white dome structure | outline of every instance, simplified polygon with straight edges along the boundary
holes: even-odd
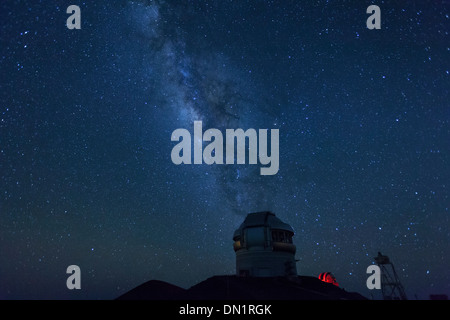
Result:
[[[292,241],[294,232],[291,226],[283,222],[270,212],[258,212],[248,214],[245,220],[235,232],[233,237],[236,256],[236,274],[239,276],[262,277],[291,276],[296,276],[297,274],[295,255],[296,248]]]

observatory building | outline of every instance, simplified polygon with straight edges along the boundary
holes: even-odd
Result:
[[[234,250],[236,254],[236,272],[237,276],[263,277],[290,276],[296,276],[297,274],[295,255],[296,248],[292,241],[294,232],[291,226],[283,222],[271,212],[258,212],[248,214],[244,221],[234,233]]]
[[[219,275],[211,277],[187,289],[182,288],[163,281],[151,280],[120,296],[118,300],[187,300],[191,301],[218,300],[246,300],[251,299],[262,300],[367,300],[362,295],[352,292],[348,292],[339,287],[333,275],[329,272],[321,273],[319,277],[297,275],[296,261],[295,257],[296,248],[292,241],[294,233],[292,227],[278,218],[271,212],[264,211],[248,214],[233,236],[236,259],[236,275]]]

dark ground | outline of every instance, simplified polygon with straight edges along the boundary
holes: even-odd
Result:
[[[323,282],[314,277],[304,276],[299,276],[290,278],[280,277],[255,278],[249,277],[225,276],[214,276],[193,286],[187,290],[165,282],[156,280],[149,281],[133,289],[117,298],[119,300],[367,300],[362,295],[352,292],[348,292],[343,289],[328,283]]]

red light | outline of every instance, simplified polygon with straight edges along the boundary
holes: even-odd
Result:
[[[319,273],[318,279],[324,282],[330,283],[334,285],[339,287],[339,285],[336,280],[334,276],[333,276],[331,272],[324,272],[320,274]]]

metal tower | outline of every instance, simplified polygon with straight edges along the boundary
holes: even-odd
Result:
[[[384,301],[385,300],[407,300],[407,298],[404,289],[396,272],[394,266],[390,261],[388,256],[382,255],[379,251],[378,256],[374,258],[376,263],[379,267],[381,272],[381,288]]]

